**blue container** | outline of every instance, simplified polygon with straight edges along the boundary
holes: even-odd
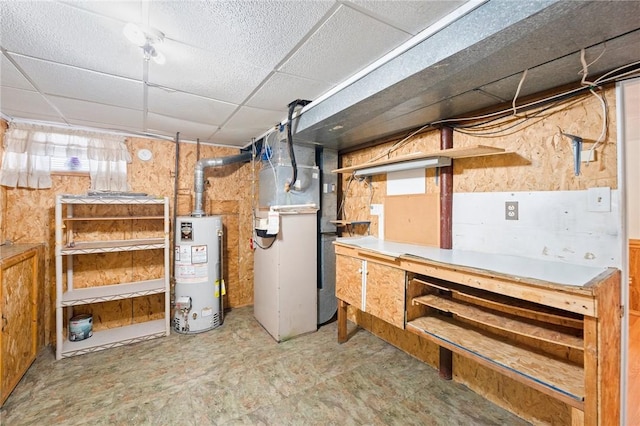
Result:
[[[70,319],[69,324],[69,341],[80,341],[88,338],[92,336],[92,314],[81,314],[75,316]]]

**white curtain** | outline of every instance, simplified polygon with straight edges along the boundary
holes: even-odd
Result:
[[[68,158],[75,157],[88,159],[89,163],[92,190],[119,191],[127,191],[127,163],[132,162],[123,137],[95,132],[69,130],[39,125],[20,123],[11,123],[4,136],[4,151],[0,173],[0,185],[11,187],[40,188],[51,188],[51,172],[50,157]]]

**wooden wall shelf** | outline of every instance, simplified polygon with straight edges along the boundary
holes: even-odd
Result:
[[[337,169],[332,171],[335,173],[349,173],[366,168],[419,160],[438,157],[445,157],[455,159],[503,154],[507,152],[501,148],[479,145],[473,145],[475,146],[446,149],[428,153],[417,153],[361,164]]]

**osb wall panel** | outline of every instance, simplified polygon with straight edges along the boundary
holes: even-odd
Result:
[[[225,235],[225,244],[224,259],[228,275],[224,277],[227,291],[227,306],[234,307],[244,306],[253,304],[253,253],[250,243],[253,233],[252,204],[252,164],[233,164],[222,167],[213,167],[205,170],[206,191],[203,197],[203,202],[208,214],[217,215],[222,215]],[[200,158],[209,158],[220,157],[238,154],[238,150],[234,149],[215,147],[202,148]],[[193,187],[193,165],[189,177],[190,186]],[[195,155],[193,159],[195,166]]]
[[[561,135],[560,131],[582,137],[585,142],[582,150],[590,149],[601,133],[603,121],[602,108],[599,100],[590,94],[585,95],[555,108],[541,119],[533,118],[523,126],[519,126],[516,132],[489,138],[485,137],[474,137],[455,132],[453,140],[454,148],[480,144],[502,148],[515,154],[454,160],[454,192],[542,191],[583,190],[592,187],[605,187],[617,188],[617,178],[616,113],[615,90],[611,88],[603,92],[608,105],[608,126],[604,142],[596,148],[597,156],[596,161],[588,164],[582,162],[580,176],[575,176],[571,139]]]
[[[553,191],[566,190],[583,190],[601,185],[617,189],[616,103],[614,87],[602,91],[608,104],[608,125],[604,142],[596,149],[597,159],[588,165],[581,163],[581,175],[575,176],[571,140],[561,135],[562,132],[581,136],[585,142],[583,150],[590,149],[601,133],[603,114],[600,101],[590,94],[573,99],[525,122],[510,131],[490,137],[480,137],[454,132],[453,146],[457,148],[478,145],[494,146],[505,149],[508,154],[454,160],[453,192]],[[457,356],[454,360],[454,378],[496,403],[524,417],[541,423],[570,424],[570,410],[566,405],[465,359]],[[378,217],[369,215],[369,203],[382,204],[386,193],[386,177],[382,174],[358,181],[346,173],[340,177],[344,196],[341,219],[375,221]],[[397,140],[341,155],[341,168],[364,163],[368,161],[420,152],[428,153],[438,151],[440,144],[439,130],[435,129],[413,137],[409,142],[396,146]],[[426,355],[418,337],[350,307],[349,318],[393,344],[417,357],[437,360],[437,346],[429,347]],[[427,171],[426,183],[427,193],[440,193],[434,169]],[[496,123],[495,131],[508,126],[506,122]],[[377,236],[378,226],[371,226],[371,234]],[[354,230],[363,235],[367,230]]]
[[[5,217],[5,213],[7,208],[6,199],[6,187],[0,185],[0,242],[4,242],[6,239],[5,224],[6,222]],[[0,119],[0,158],[2,158],[4,143],[4,135],[8,125],[5,120]]]
[[[0,187],[0,204],[3,208],[0,217],[2,238],[20,242],[44,242],[43,326],[41,331],[44,343],[49,344],[55,340],[55,273],[54,208],[56,194],[82,194],[90,190],[89,176],[52,175],[52,189],[38,190],[17,189]],[[237,236],[228,239],[224,255],[232,278],[226,277],[228,294],[228,306],[233,307],[253,304],[253,254],[248,243],[252,233],[251,208],[251,165],[245,164],[222,167],[215,171],[208,169],[206,175],[209,182],[204,199],[208,214],[217,214],[214,201],[236,203],[234,218],[224,222],[226,229],[234,228]],[[175,168],[175,142],[130,137],[126,142],[133,159],[128,168],[130,191],[169,197],[172,211],[173,207]],[[112,257],[104,256],[91,260],[79,256],[75,269],[74,283],[79,286],[95,283],[110,283],[137,279],[147,273],[154,274],[163,261],[154,254],[141,252]],[[118,325],[122,322],[135,322],[158,317],[164,306],[163,297],[155,295],[131,300],[92,305],[96,329]],[[193,173],[196,160],[196,144],[181,143],[178,176],[178,215],[189,215],[193,206]],[[136,222],[135,231],[132,223],[116,225],[107,224],[90,231],[85,229],[82,237],[99,238],[99,233],[106,233],[110,226],[119,227],[125,235],[144,235],[153,224]],[[201,145],[200,158],[236,155],[238,150]],[[137,158],[136,153],[143,148],[151,150],[154,158],[146,162]],[[89,271],[97,266],[104,269],[97,273]],[[75,313],[83,312],[81,308],[76,308]]]
[[[384,204],[386,196],[386,175],[376,175],[366,178],[355,178],[347,173],[340,176],[343,193],[339,205],[341,206],[339,214],[341,219],[353,221],[371,221],[370,229],[363,227],[353,227],[349,233],[362,235],[368,232],[372,235],[378,236],[379,216],[370,215],[370,204]],[[343,155],[341,159],[341,167],[347,167],[372,161],[395,157],[420,152],[433,152],[439,149],[440,143],[440,137],[438,132],[434,131],[416,136],[409,144],[396,148],[392,142]],[[426,192],[430,194],[439,193],[439,180],[434,169],[426,169]],[[347,234],[343,229],[343,235]]]
[[[602,90],[608,106],[608,125],[605,140],[596,148],[597,160],[588,164],[582,163],[580,176],[574,176],[573,155],[571,140],[561,135],[559,131],[580,136],[584,139],[583,151],[590,149],[601,134],[603,116],[600,101],[590,94],[575,98],[547,112],[542,117],[534,117],[512,130],[489,137],[480,137],[454,132],[453,143],[454,148],[479,145],[493,146],[505,149],[509,154],[461,159],[454,160],[454,192],[548,191],[571,190],[582,190],[597,186],[607,186],[617,189],[617,149],[615,88]],[[439,130],[435,129],[416,136],[389,155],[385,155],[398,140],[346,154],[341,157],[341,166],[346,167],[363,163],[375,159],[400,156],[420,152],[433,152],[439,149],[440,139]],[[367,208],[368,194],[364,183],[353,182],[346,193],[347,197],[345,209],[350,220],[368,220],[369,216]],[[373,190],[373,203],[382,203],[386,184],[385,175],[377,175],[370,180]],[[427,192],[439,192],[434,171],[428,169],[427,182]],[[350,175],[342,175],[343,188],[347,188]],[[496,132],[510,124],[505,124],[491,130]]]

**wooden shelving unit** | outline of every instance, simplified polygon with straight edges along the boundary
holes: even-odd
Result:
[[[407,155],[351,166],[333,170],[334,173],[349,173],[366,168],[388,165],[405,162],[441,157],[445,157],[455,159],[505,154],[505,149],[481,145],[475,145],[475,146],[455,148],[426,153],[415,153]]]
[[[169,242],[169,201],[167,197],[161,198],[146,196],[138,196],[112,197],[103,195],[97,196],[57,195],[55,209],[56,231],[56,359],[98,351],[167,335],[170,331]],[[69,341],[65,335],[65,310],[69,319],[73,314],[73,307],[151,295],[164,293],[164,318],[147,321],[104,330],[95,331],[91,337],[80,341]],[[98,285],[86,288],[74,288],[73,275],[74,256],[139,251],[146,250],[163,250],[163,271],[161,276],[139,281],[107,285]],[[79,223],[85,222],[96,228],[99,222],[109,223],[127,221],[133,228],[136,221],[151,221],[151,227],[145,227],[145,233],[155,234],[147,238],[110,239],[108,233],[103,231],[100,235],[105,238],[95,241],[76,240],[75,230]],[[73,205],[119,206],[156,205],[163,206],[163,215],[126,214],[118,215],[113,214],[73,216]],[[121,236],[114,232],[114,236]]]

